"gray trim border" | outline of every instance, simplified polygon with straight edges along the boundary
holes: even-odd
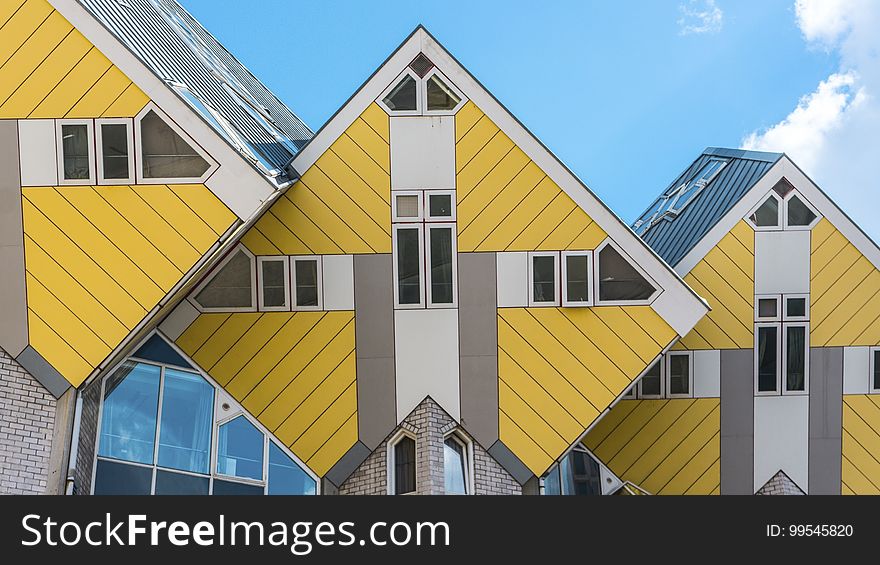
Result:
[[[529,482],[534,476],[530,469],[500,440],[498,440],[487,450],[490,455],[522,486]]]
[[[16,358],[16,361],[23,367],[53,395],[57,399],[64,395],[71,385],[56,369],[37,352],[32,346],[28,345]]]

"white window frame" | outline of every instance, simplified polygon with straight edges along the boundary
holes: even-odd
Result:
[[[427,308],[433,309],[452,308],[457,308],[458,304],[458,299],[457,286],[458,282],[457,275],[458,258],[457,245],[457,229],[455,223],[428,223],[424,225],[424,241],[421,246],[422,254],[424,258],[424,270],[423,293]],[[443,229],[447,228],[451,230],[452,254],[452,303],[434,303],[432,293],[432,277],[431,260],[430,233],[432,229]]]
[[[59,186],[93,186],[97,184],[96,165],[95,125],[93,119],[62,119],[55,121],[56,129],[56,137],[58,176]],[[87,133],[89,156],[89,179],[64,179],[64,172],[63,125],[83,125],[87,126]]]
[[[880,388],[875,388],[874,385],[875,356],[876,352],[880,351],[880,347],[869,347],[869,365],[868,384],[867,389],[869,392],[869,394],[880,394]]]
[[[782,304],[781,309],[783,310],[782,319],[787,322],[790,321],[794,322],[801,321],[805,322],[810,320],[810,294],[784,294],[782,297]],[[805,316],[790,316],[788,313],[788,299],[804,299],[805,305]]]
[[[661,399],[665,398],[666,388],[666,372],[667,374],[665,356],[661,356],[650,364],[648,366],[639,379],[638,386],[638,393],[637,395],[639,399]],[[660,390],[658,395],[650,394],[644,394],[642,391],[642,381],[648,369],[654,366],[654,363],[658,363],[660,372],[659,379]]]
[[[822,216],[818,211],[800,192],[795,189],[790,192],[784,199],[784,209],[782,215],[782,224],[784,229],[788,231],[809,231],[821,220]],[[788,206],[791,199],[796,196],[815,216],[814,220],[809,225],[803,226],[792,226],[788,224]]]
[[[422,115],[422,111],[424,107],[422,92],[424,88],[421,78],[411,69],[407,66],[399,75],[392,80],[390,84],[375,100],[378,105],[390,116],[417,116]],[[403,80],[406,75],[410,76],[415,80],[416,88],[416,110],[391,110],[383,101],[398,84]]]
[[[671,399],[674,398],[692,398],[694,393],[693,389],[694,385],[694,367],[693,352],[689,351],[670,351],[665,356],[664,364],[666,369],[662,379],[664,381],[666,397]],[[684,394],[680,393],[674,394],[671,391],[671,363],[673,357],[686,357],[688,360],[688,393]]]
[[[468,99],[435,65],[422,79],[416,79],[420,82],[418,92],[421,99],[422,115],[453,115],[462,108]],[[428,80],[435,75],[459,98],[459,102],[456,106],[449,110],[435,110],[429,111],[427,103],[427,88]]]
[[[291,271],[290,259],[286,256],[261,256],[257,258],[257,272],[256,272],[258,296],[258,309],[261,311],[290,311],[292,303],[291,300],[291,279],[290,275]],[[283,264],[284,274],[284,282],[285,306],[278,307],[270,306],[265,306],[264,299],[263,274],[262,265],[268,262],[279,262]]]
[[[560,280],[560,252],[528,252],[528,303],[529,307],[559,307],[561,304],[560,293],[561,295]],[[539,257],[552,257],[554,260],[554,301],[540,302],[534,300],[534,259]]]
[[[135,179],[137,184],[203,184],[214,174],[220,165],[196,142],[173,120],[154,103],[150,101],[134,119],[134,128],[136,159]],[[143,167],[144,163],[142,137],[141,120],[152,110],[195,151],[210,165],[201,177],[147,178],[143,177]]]
[[[593,303],[597,306],[618,306],[649,305],[653,303],[662,292],[662,288],[653,278],[648,275],[640,265],[636,262],[617,244],[608,237],[594,250],[594,298]],[[602,300],[600,294],[601,273],[600,270],[600,253],[608,246],[613,247],[620,255],[627,262],[655,289],[654,293],[646,299],[640,300]]]
[[[386,447],[386,474],[387,494],[395,496],[396,487],[395,472],[395,446],[405,437],[411,439],[416,444],[415,459],[416,464],[418,460],[418,446],[416,438],[412,433],[405,429],[401,429],[388,440]],[[418,470],[416,468],[414,490],[410,492],[401,495],[415,495],[418,491]]]
[[[755,231],[784,231],[784,218],[786,209],[784,200],[772,190],[761,198],[758,204],[748,211],[744,218]],[[769,198],[775,198],[778,204],[777,217],[777,225],[773,226],[759,226],[750,219],[765,202]]]
[[[779,396],[781,391],[782,385],[781,379],[783,371],[784,357],[783,358],[782,344],[784,337],[781,322],[758,322],[755,324],[754,343],[753,382],[753,388],[755,396]],[[776,357],[777,361],[776,374],[776,389],[773,391],[759,391],[758,387],[759,377],[759,342],[758,335],[760,327],[773,327],[777,329]]]
[[[424,223],[414,223],[396,224],[392,225],[392,237],[393,235],[392,248],[394,305],[395,309],[418,309],[425,308],[426,300],[426,280],[427,276],[425,272],[425,252]],[[419,303],[413,304],[401,304],[399,298],[399,278],[398,258],[399,252],[397,242],[397,232],[401,230],[414,230],[418,230],[419,254],[420,274],[420,299]]]
[[[425,206],[424,197],[422,191],[416,190],[397,190],[392,192],[392,222],[397,223],[415,223],[424,221],[425,213]],[[415,196],[418,201],[418,217],[402,217],[398,215],[397,208],[397,196]]]
[[[454,430],[443,437],[445,452],[445,441],[451,438],[463,447],[463,452],[465,459],[465,469],[466,475],[464,478],[466,491],[463,495],[473,495],[475,491],[474,478],[474,453],[473,442],[461,433]],[[448,494],[461,495],[458,493],[444,493]],[[445,478],[445,466],[444,468],[444,480]]]
[[[754,313],[756,322],[778,322],[782,320],[783,299],[782,295],[774,294],[769,295],[756,295],[754,303]],[[776,314],[772,317],[761,317],[759,313],[760,300],[769,300],[771,299],[776,302]]]
[[[456,194],[455,190],[424,190],[424,197],[422,205],[423,209],[423,217],[426,222],[457,222],[457,215]],[[430,197],[434,195],[449,195],[451,204],[451,216],[432,216],[430,213]],[[394,221],[407,221],[403,219]],[[401,193],[396,191],[395,194]]]
[[[321,255],[303,255],[301,256],[291,256],[289,265],[288,276],[290,291],[290,311],[323,311],[323,261]],[[297,306],[296,264],[301,262],[316,262],[317,306]]]
[[[134,129],[133,120],[128,118],[104,118],[95,120],[95,126],[96,150],[95,150],[97,169],[97,181],[98,185],[130,185],[136,183],[135,176],[136,167]],[[122,179],[106,179],[104,171],[103,138],[103,125],[123,125],[127,127],[128,151],[128,161],[129,177]]]
[[[258,311],[258,297],[256,257],[243,245],[239,244],[230,250],[227,254],[199,283],[188,296],[188,300],[198,311],[206,313],[217,312],[253,312]],[[213,279],[237,253],[241,249],[250,260],[251,268],[251,306],[245,307],[205,307],[200,304],[196,297]]]
[[[561,280],[562,307],[589,307],[594,305],[595,298],[594,293],[594,276],[595,268],[593,256],[593,251],[562,251],[561,256],[560,268],[561,270]],[[587,273],[587,280],[588,300],[584,301],[571,301],[568,297],[568,281],[567,258],[574,256],[582,256],[587,257],[587,262],[588,266]]]
[[[781,333],[780,337],[782,353],[780,365],[780,379],[779,386],[782,395],[790,396],[803,395],[809,395],[810,379],[810,326],[809,322],[786,322],[781,325]],[[787,361],[788,349],[787,330],[792,327],[801,327],[805,328],[804,377],[804,390],[795,390],[789,391],[787,388]]]

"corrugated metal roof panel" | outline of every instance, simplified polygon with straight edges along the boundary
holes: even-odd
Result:
[[[244,155],[257,161],[269,176],[272,169],[282,171],[300,148],[313,136],[313,132],[283,103],[274,95],[183,8],[174,0],[77,0],[91,13],[153,72],[181,95],[215,129]]]
[[[650,219],[652,212],[663,196],[690,179],[713,157],[723,157],[729,159],[727,166],[677,215],[661,219],[640,236],[669,264],[673,266],[680,262],[715,225],[758,181],[783,154],[720,148],[708,148],[666,188],[642,216],[640,220]]]

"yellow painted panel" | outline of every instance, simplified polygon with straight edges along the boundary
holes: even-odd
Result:
[[[535,411],[503,381],[499,381],[499,408],[509,417],[548,454],[562,454],[568,447],[570,443],[563,438]],[[543,470],[539,470],[536,474],[540,475]]]
[[[222,326],[231,315],[226,313],[209,313],[199,315],[196,319],[183,333],[176,341],[176,344],[190,357],[209,340],[214,333]]]
[[[746,248],[751,255],[754,255],[755,235],[754,229],[744,220],[740,220],[732,229],[730,233]]]
[[[293,314],[286,312],[268,312],[261,315],[255,324],[235,343],[229,348],[212,368],[210,373],[221,386],[226,386],[255,355],[259,355],[262,348],[268,344],[275,337],[277,333],[291,318]]]
[[[643,362],[650,363],[656,358],[658,347],[661,351],[668,343],[660,344],[641,326],[632,319],[622,307],[612,306],[594,307],[593,312],[613,331],[619,335],[625,336],[625,341],[632,351],[641,358]]]
[[[567,249],[572,250],[594,250],[607,238],[607,234],[596,222],[592,222],[570,243]]]
[[[53,292],[63,303],[76,308],[80,318],[94,331],[109,343],[119,343],[128,333],[129,329],[107,308],[40,247],[34,243],[31,238],[26,236],[24,241],[27,272],[38,280],[45,281],[44,285],[49,285]]]
[[[599,440],[593,437],[592,432],[586,436],[583,443],[597,455],[606,464],[613,459],[624,446],[634,439],[637,435],[666,404],[664,400],[626,400],[621,402],[605,417],[610,419],[618,408],[631,404],[633,405],[612,430]]]
[[[145,310],[150,310],[164,295],[163,290],[110,240],[53,188],[27,188],[23,191],[26,199],[43,212],[59,228],[80,247],[87,250],[89,255],[116,281],[122,285]]]
[[[654,339],[656,343],[664,348],[677,337],[677,333],[653,308],[644,306],[626,306],[621,308],[641,327]]]
[[[182,272],[148,239],[130,223],[129,219],[141,223],[142,210],[132,212],[139,218],[128,218],[107,202],[103,196],[108,195],[113,191],[131,191],[130,187],[77,187],[58,187],[59,193],[97,227],[106,237],[112,241],[136,264],[155,281],[158,286],[164,290],[170,290],[181,278]]]
[[[876,453],[871,453],[847,431],[844,431],[842,441],[842,451],[849,462],[876,487],[880,486],[880,461],[877,460]]]
[[[850,245],[849,241],[840,232],[835,229],[825,240],[822,244],[813,246],[811,244],[811,279],[813,279],[827,267],[831,261]],[[838,264],[838,269],[840,268],[840,264]]]
[[[54,89],[39,104],[29,116],[31,118],[60,118],[65,116],[72,108],[104,75],[112,65],[108,59],[96,48],[92,48],[86,55]]]
[[[456,172],[460,173],[464,168],[484,147],[495,135],[499,133],[499,129],[485,114],[456,144]]]
[[[339,249],[341,253],[368,253],[372,251],[369,246],[350,225],[339,216],[329,203],[318,197],[314,190],[309,187],[305,181],[300,181],[295,186],[292,192],[288,192],[281,200],[287,199],[294,206],[313,222],[318,229],[310,236],[306,235],[299,237],[304,241],[314,250],[321,249],[320,253],[332,253],[334,249]],[[299,236],[300,228],[296,223],[291,224],[287,216],[283,218],[287,226]],[[285,207],[284,203],[280,201],[273,208],[279,217],[284,213]]]
[[[254,226],[242,236],[240,242],[245,245],[250,252],[255,255],[282,255],[283,253],[261,232],[257,226]]]
[[[256,322],[260,318],[260,313],[236,313],[231,316],[212,334],[211,338],[192,354],[191,358],[210,374],[214,366],[229,350]]]
[[[203,220],[217,235],[221,235],[229,229],[237,218],[220,199],[216,196],[205,185],[169,185],[169,189]]]
[[[86,55],[93,46],[75,29],[58,46],[0,107],[0,117],[15,118],[26,118],[36,107]]]
[[[76,351],[85,360],[93,367],[99,365],[112,349],[66,306],[43,285],[28,273],[26,277],[26,285],[28,300],[28,307],[43,320]]]
[[[28,328],[30,345],[74,386],[78,387],[89,375],[93,368],[68,344],[31,310],[28,310]]]
[[[351,124],[345,133],[388,174],[390,174],[390,152],[389,143],[370,127],[365,120],[359,118]]]
[[[31,36],[29,29],[27,39],[11,56],[0,54],[0,107],[39,66],[42,61],[58,46],[73,29],[71,25],[57,12],[53,12]]]
[[[45,0],[29,0],[6,21],[0,33],[0,67],[4,66],[12,56],[52,14],[52,20],[48,22],[49,26],[48,30],[56,30],[55,35],[68,31],[72,28],[63,26],[64,21]],[[41,37],[52,37],[53,34],[43,30]],[[13,2],[5,1],[4,10],[13,6]],[[55,46],[61,40],[62,36],[57,39]],[[3,72],[0,76],[6,76]]]
[[[307,463],[317,475],[322,476],[328,472],[354,444],[358,438],[358,429],[357,414],[355,413],[335,432],[333,436],[325,442]]]
[[[880,315],[868,327],[868,328],[857,337],[855,345],[873,345],[880,344]]]
[[[710,466],[684,494],[689,495],[699,495],[718,494],[720,490],[720,432],[685,466],[679,476],[689,478],[697,474],[706,462],[715,460]],[[661,494],[679,494],[674,489],[676,485],[672,484],[667,486]]]
[[[513,243],[526,228],[559,194],[559,189],[552,180],[545,176],[541,181],[515,208],[487,238],[482,247],[488,247],[489,241],[498,241],[497,247],[493,244],[490,249],[500,251],[532,251],[539,241],[523,241],[523,245],[518,246]]]
[[[456,179],[456,190],[459,201],[465,199],[468,195],[503,159],[514,147],[513,142],[502,132],[498,132],[458,173]]]
[[[457,192],[458,202],[456,212],[460,230],[464,231],[495,198],[505,191],[508,186],[531,161],[519,148],[514,147],[510,152],[506,154],[488,174],[468,193]]]
[[[724,252],[719,246],[710,251],[702,262],[698,264],[692,272],[699,278],[705,278],[696,272],[697,268],[713,270],[715,274],[722,277],[726,282],[743,300],[748,307],[753,309],[755,292],[754,287],[754,274],[753,269],[745,271]],[[753,259],[749,258],[746,266],[753,266]]]
[[[590,217],[579,207],[575,206],[556,228],[552,230],[542,242],[538,246],[538,250],[566,250],[571,249],[571,244],[586,228],[583,226],[588,226],[594,223]]]
[[[714,310],[717,304],[721,305],[733,315],[742,325],[747,332],[752,328],[754,316],[754,287],[749,280],[743,281],[752,290],[748,295],[753,298],[748,299],[744,298],[742,291],[738,291],[731,285],[735,282],[727,276],[727,271],[716,272],[706,261],[701,261],[688,275],[695,277],[712,296],[705,296]]]
[[[850,326],[850,321],[865,309],[865,305],[869,303],[880,291],[880,271],[870,267],[872,269],[867,277],[856,286],[851,288],[848,293],[840,297],[840,301],[835,308],[824,317],[818,324],[811,326],[811,344],[838,345],[844,346],[852,344],[861,332]],[[830,338],[837,336],[834,341]]]
[[[845,246],[820,269],[818,263],[812,265],[811,284],[811,301],[814,305],[819,302],[829,290],[833,288],[841,277],[849,275],[849,271],[860,262],[862,256],[853,245],[847,242]],[[866,264],[862,261],[862,273]]]
[[[79,99],[65,117],[70,118],[87,118],[101,116],[121,95],[132,83],[115,65],[109,69],[88,92]]]
[[[536,214],[532,220],[512,243],[510,248],[517,249],[548,249],[545,247],[541,248],[541,243],[556,229],[575,207],[574,203],[567,194],[559,190],[548,206]]]
[[[279,251],[280,254],[292,255],[307,254],[313,254],[312,250],[286,226],[284,222],[276,216],[272,208],[261,217],[253,228],[249,231],[258,231],[265,237],[268,244]],[[315,229],[313,223],[307,226],[309,230]],[[250,239],[250,243],[257,243],[257,241]],[[293,213],[299,213],[295,209]]]
[[[24,5],[26,0],[8,0],[0,5],[0,31],[3,27],[12,16]]]
[[[139,87],[132,83],[123,91],[103,113],[101,117],[110,118],[118,118],[133,117],[140,113],[150,100],[145,93],[143,93]]]
[[[343,135],[331,145],[330,150],[356,172],[377,194],[390,203],[390,175],[385,171],[347,135]]]
[[[813,252],[826,241],[828,237],[829,237],[837,231],[830,222],[826,218],[822,218],[811,231],[811,248]]]
[[[531,471],[540,477],[555,460],[549,456],[509,417],[503,411],[499,411],[499,438]]]
[[[825,326],[829,335],[833,335],[835,328],[827,327],[826,320],[832,325],[841,324],[841,316],[838,312],[846,302],[852,303],[848,300],[854,292],[867,282],[866,289],[854,297],[863,304],[869,300],[875,293],[871,291],[877,271],[866,258],[860,257],[858,261],[845,273],[816,301],[811,300],[811,308],[810,312],[812,321],[811,334],[818,335],[813,332]]]
[[[343,254],[343,250],[319,227],[306,212],[294,203],[303,201],[310,202],[302,193],[308,192],[301,183],[297,183],[271,207],[270,212],[315,254]],[[271,237],[267,232],[261,228],[263,232]],[[324,218],[328,212],[324,210]]]
[[[352,415],[356,414],[357,406],[357,398],[356,387],[353,382],[338,400],[328,407],[313,425],[294,442],[287,443],[289,439],[279,435],[280,440],[288,445],[295,454],[308,463],[309,461],[326,442],[329,438],[333,436]]]
[[[627,472],[649,447],[661,437],[670,427],[675,425],[678,420],[690,407],[694,400],[689,399],[682,399],[678,402],[667,402],[652,418],[647,425],[643,428],[627,443],[621,448],[613,458],[606,462],[610,468],[620,475],[626,476]]]
[[[197,211],[192,210],[171,191],[169,187],[162,185],[132,186],[133,192],[160,216],[196,250],[208,250],[218,239],[218,234],[198,215]]]
[[[721,255],[729,260],[729,265],[734,265],[738,271],[745,275],[750,281],[754,281],[754,255],[740,243],[738,239],[729,234],[721,240],[715,248],[706,255],[708,256],[713,254],[717,250]]]
[[[601,372],[604,381],[612,391],[622,392],[638,374],[647,368],[647,364],[639,359],[625,341],[626,337],[618,328],[606,326],[597,315],[592,308],[568,308],[558,310],[569,322],[593,343],[618,370],[616,372],[600,357],[591,360]],[[652,355],[645,353],[652,359],[660,352],[661,348],[656,347]],[[617,374],[622,374],[624,378],[620,379],[615,378]],[[575,334],[574,339],[580,339]]]
[[[715,297],[713,292],[692,275],[688,274],[684,279],[696,293],[706,299],[712,309],[694,328],[712,345],[712,349],[728,349],[732,348],[743,349],[752,348],[754,339],[753,322],[753,312],[748,321],[739,319],[727,309],[723,301]]]
[[[703,338],[697,330],[692,330],[688,334],[681,339],[679,343],[674,346],[673,349],[678,350],[703,350],[714,349],[708,341]]]
[[[390,123],[388,114],[381,109],[375,102],[364,111],[360,117],[388,144],[390,143]]]
[[[856,467],[844,456],[842,459],[842,491],[845,486],[850,494],[859,495],[875,495],[880,494],[880,489],[875,485]]]
[[[829,340],[829,343],[849,345],[873,345],[880,342],[880,334],[872,328],[880,319],[880,291],[863,304],[855,314],[844,324],[838,330]]]
[[[456,138],[456,143],[483,117],[483,113],[479,109],[472,101],[468,101],[456,114],[455,118]]]
[[[843,433],[842,454],[843,458],[842,475],[842,483],[855,494],[880,494],[880,398],[876,395],[845,395],[842,415]]]
[[[260,416],[261,421],[270,429],[275,430],[313,393],[320,387],[322,383],[354,350],[354,324],[352,320],[337,334],[331,338],[330,342],[322,349],[314,357],[278,394],[275,398],[262,412]],[[351,373],[352,381],[355,374]]]
[[[349,165],[344,162],[333,151],[327,151],[318,161],[315,166],[344,191],[346,195],[374,220],[386,233],[391,234],[389,196],[379,194],[362,179]]]

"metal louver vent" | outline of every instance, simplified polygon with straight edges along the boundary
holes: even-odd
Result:
[[[409,67],[421,78],[424,78],[427,73],[430,72],[434,65],[422,52],[410,63]]]
[[[792,184],[784,177],[772,188],[778,195],[784,199],[794,188]]]

